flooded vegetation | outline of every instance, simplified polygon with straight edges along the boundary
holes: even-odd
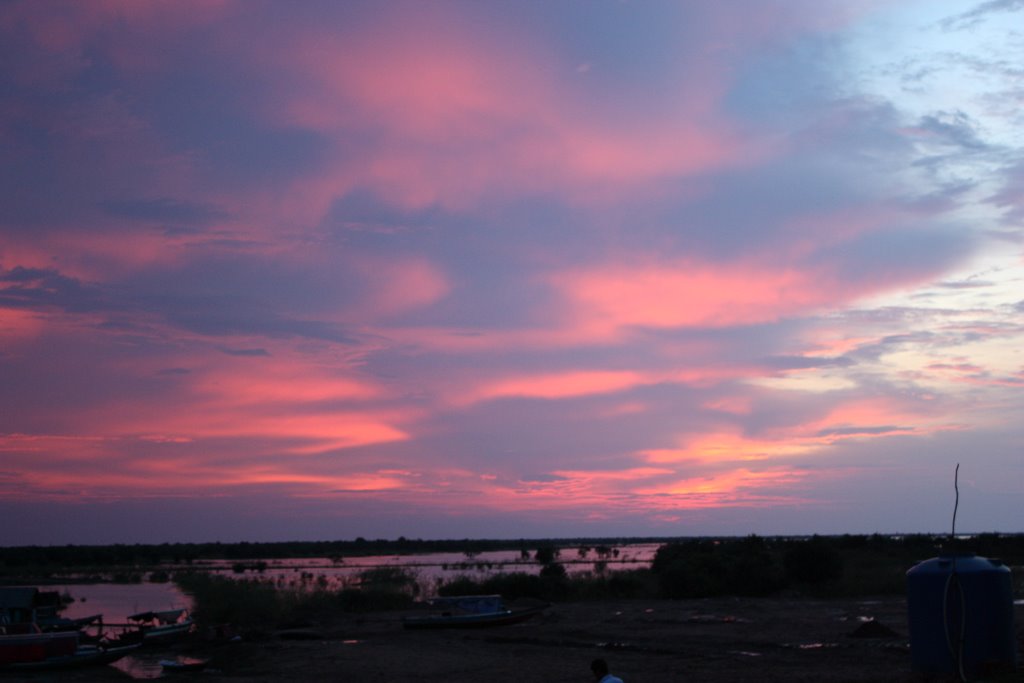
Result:
[[[437,595],[500,594],[509,599],[528,598],[560,602],[611,599],[678,599],[729,596],[771,596],[787,591],[815,597],[847,597],[904,594],[906,570],[917,562],[940,553],[970,551],[1004,560],[1010,566],[1024,565],[1024,535],[984,534],[955,540],[933,535],[881,536],[694,538],[670,539],[473,540],[451,541],[394,540],[327,542],[26,547],[0,549],[0,570],[3,583],[55,584],[72,599],[68,614],[103,611],[120,615],[141,609],[163,609],[184,605],[193,607],[199,622],[235,624],[244,628],[266,628],[279,623],[307,620],[324,611],[354,612],[405,608],[417,600]]]

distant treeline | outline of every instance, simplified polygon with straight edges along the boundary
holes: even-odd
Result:
[[[921,561],[943,554],[973,553],[1019,567],[1024,564],[1024,535],[984,534],[953,540],[946,536],[922,535],[886,536],[845,535],[841,536],[710,538],[675,539],[661,545],[649,569],[609,570],[598,562],[592,572],[571,575],[561,563],[546,563],[538,574],[502,573],[484,577],[461,576],[439,587],[441,594],[499,593],[506,596],[535,597],[551,601],[610,597],[623,598],[698,598],[720,596],[769,596],[785,591],[822,597],[893,595],[905,592],[907,570]]]
[[[1024,565],[1024,534],[983,533],[953,541],[947,536],[928,534],[893,535],[854,535],[799,537],[628,537],[539,539],[469,539],[455,540],[389,539],[338,541],[305,541],[258,543],[204,543],[26,546],[0,548],[0,574],[19,574],[30,568],[67,569],[106,567],[155,566],[163,564],[186,565],[205,560],[245,560],[297,558],[329,558],[337,560],[347,557],[374,555],[400,555],[443,552],[474,553],[512,549],[536,557],[536,550],[565,549],[644,543],[681,544],[692,550],[697,548],[714,549],[713,556],[728,555],[731,549],[749,548],[753,538],[760,548],[779,549],[792,544],[800,546],[813,539],[815,549],[826,548],[845,554],[860,550],[872,550],[869,554],[921,560],[943,552],[971,552],[988,557],[997,557],[1012,565]]]

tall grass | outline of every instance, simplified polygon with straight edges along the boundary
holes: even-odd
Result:
[[[320,586],[309,588],[276,586],[271,579],[241,580],[199,572],[182,573],[175,576],[175,583],[192,598],[194,618],[202,625],[211,626],[228,624],[236,629],[253,635],[264,634],[283,627],[327,619],[342,613],[356,613],[409,607],[421,588],[415,576],[397,567],[383,570],[370,570],[359,575],[353,585],[332,591]]]

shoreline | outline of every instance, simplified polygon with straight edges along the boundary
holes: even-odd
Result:
[[[194,639],[167,651],[211,660],[203,680],[221,679],[235,683],[269,683],[273,681],[347,681],[476,683],[482,681],[558,683],[590,680],[588,668],[591,659],[602,656],[627,683],[666,683],[690,679],[734,683],[742,681],[809,681],[832,683],[923,680],[911,667],[905,598],[888,596],[856,599],[819,599],[795,596],[766,598],[723,598],[680,600],[608,600],[553,604],[543,614],[520,624],[486,629],[415,631],[402,629],[401,616],[410,612],[375,612],[359,615],[345,614],[308,624],[311,640],[287,640],[268,634],[265,639],[226,643]],[[106,671],[79,672],[61,680],[102,681],[128,680],[112,666]],[[1024,635],[1024,606],[1015,606],[1018,643]]]

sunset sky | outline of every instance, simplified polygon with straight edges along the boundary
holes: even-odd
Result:
[[[0,3],[0,516],[0,545],[233,540],[791,534],[949,531],[954,502],[954,467],[960,462],[958,531],[1024,531],[1024,1],[778,0],[444,2],[16,0]]]

